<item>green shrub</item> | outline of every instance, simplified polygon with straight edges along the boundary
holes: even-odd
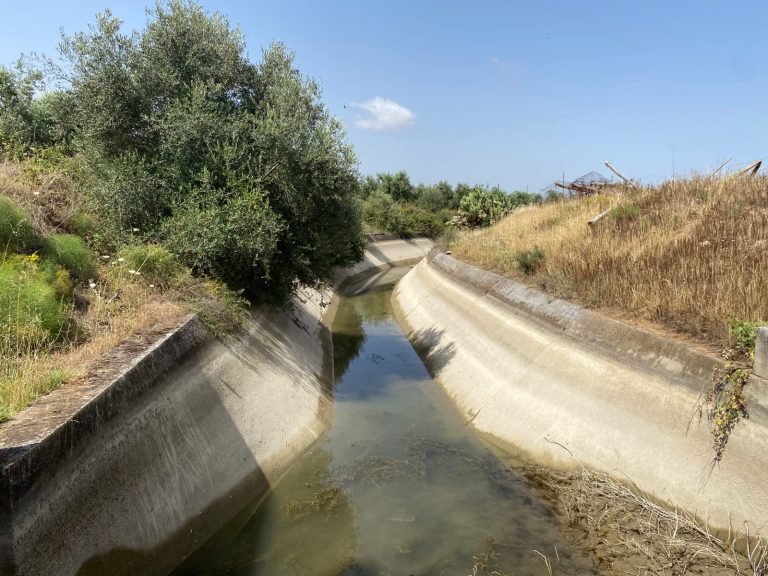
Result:
[[[52,281],[50,283],[55,293],[58,298],[69,300],[72,296],[74,287],[68,271],[63,268],[57,268],[54,273]]]
[[[640,214],[640,209],[637,205],[631,204],[621,204],[611,209],[611,214],[613,218],[619,221],[628,221],[637,219]]]
[[[541,197],[536,194],[516,191],[510,194],[506,193],[497,187],[491,188],[476,186],[460,200],[458,214],[453,220],[454,225],[471,228],[488,226],[493,224],[518,207],[530,204],[536,204],[541,202]]]
[[[8,258],[0,264],[0,332],[3,336],[2,348],[3,352],[14,351],[18,353],[43,346],[62,337],[67,331],[70,309],[69,304],[56,294],[56,289],[47,281],[46,274],[40,270],[31,257],[17,257]]]
[[[412,204],[399,204],[401,229],[396,231],[410,235],[417,236],[424,236],[435,238],[441,235],[445,227],[445,223],[441,218],[440,214],[429,211]]]
[[[142,244],[144,245],[129,246],[118,251],[118,257],[124,259],[127,267],[142,274],[148,282],[164,287],[170,286],[178,276],[184,273],[185,269],[179,262],[176,256],[165,247],[157,244]]]
[[[0,255],[11,252],[20,252],[38,247],[38,237],[29,217],[24,210],[9,199],[5,197],[0,197]]]
[[[766,322],[761,321],[753,322],[745,321],[734,318],[729,318],[727,322],[729,338],[731,346],[739,352],[748,356],[754,354],[757,328],[761,326],[765,326]]]
[[[178,209],[175,215],[167,221],[163,230],[165,241],[169,248],[194,270],[223,280],[232,288],[254,290],[258,285],[281,278],[281,270],[274,270],[270,265],[278,248],[278,238],[284,227],[261,194],[255,191],[235,197],[225,204],[215,202],[215,193],[206,194],[204,190],[192,197],[184,209]],[[293,275],[289,273],[281,279],[292,282]],[[278,293],[289,294],[291,289],[282,287]]]
[[[377,231],[394,232],[399,232],[402,228],[401,214],[398,205],[390,195],[378,190],[371,192],[363,204],[363,218],[369,225]]]
[[[51,261],[67,269],[73,278],[80,280],[86,280],[97,276],[98,264],[96,256],[86,245],[83,239],[78,236],[69,234],[52,234],[44,238],[43,255]]]
[[[537,247],[536,247],[531,251],[520,251],[515,254],[515,260],[518,264],[521,270],[527,275],[532,275],[539,269],[545,257],[544,251]]]
[[[96,229],[96,222],[88,214],[82,211],[76,211],[70,218],[67,224],[69,229],[76,234],[80,236],[89,236],[93,234]]]

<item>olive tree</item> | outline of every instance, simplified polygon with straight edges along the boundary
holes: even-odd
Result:
[[[167,245],[195,270],[218,277],[254,295],[283,301],[299,283],[314,285],[330,278],[333,267],[349,264],[361,256],[363,246],[355,155],[339,122],[324,108],[318,84],[295,69],[292,53],[279,43],[268,47],[255,64],[247,58],[243,36],[219,14],[208,14],[197,4],[177,0],[154,6],[143,32],[123,33],[121,22],[107,10],[88,31],[63,38],[59,49],[66,64],[62,72],[78,126],[79,147],[91,160],[99,176],[94,192],[117,229],[135,229]]]

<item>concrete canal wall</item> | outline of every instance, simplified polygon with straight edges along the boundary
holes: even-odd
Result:
[[[715,527],[743,529],[745,520],[764,530],[768,519],[768,493],[764,479],[768,464],[767,369],[760,368],[747,393],[751,418],[738,424],[730,438],[722,461],[712,469],[713,449],[705,415],[699,413],[701,394],[709,386],[717,359],[678,342],[605,317],[456,260],[435,250],[400,281],[393,296],[399,321],[435,377],[465,417],[478,431],[534,460],[551,466],[572,467],[578,462],[637,484],[640,488],[708,519]]]
[[[194,316],[172,325],[160,326],[119,346],[78,385],[60,388],[0,427],[0,575],[166,574],[178,560],[191,552],[252,499],[266,492],[300,453],[322,433],[329,422],[333,359],[329,327],[335,312],[336,290],[303,290],[295,297],[292,311],[252,313],[239,333],[224,339],[213,339]],[[392,240],[370,244],[362,263],[338,273],[335,284],[341,292],[364,289],[381,270],[417,262],[432,247],[429,240]]]

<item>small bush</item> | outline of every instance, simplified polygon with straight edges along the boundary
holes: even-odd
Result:
[[[129,268],[141,273],[146,279],[150,283],[165,287],[170,286],[178,276],[184,273],[185,269],[179,262],[175,255],[162,245],[154,244],[147,244],[125,247],[118,252],[118,257],[123,258]]]
[[[527,275],[532,275],[539,269],[545,257],[544,251],[537,247],[530,251],[521,251],[516,253],[515,260],[518,264],[521,270]]]
[[[728,318],[728,333],[731,346],[737,351],[748,356],[754,355],[756,335],[756,331],[758,327],[766,325],[766,323],[761,321],[755,322],[742,321],[735,318]]]
[[[46,276],[30,258],[17,256],[0,263],[0,330],[3,340],[0,348],[5,352],[19,353],[33,349],[40,348],[62,337],[66,332],[69,318],[70,308],[64,299],[58,296],[55,288],[47,282]]]
[[[78,236],[69,234],[53,234],[45,237],[43,253],[49,260],[67,269],[73,278],[80,280],[86,280],[97,276],[98,265],[96,256],[86,245],[83,239]]]
[[[69,300],[72,296],[74,287],[68,271],[63,268],[57,268],[53,274],[53,278],[51,282],[51,285],[56,295],[60,299],[64,299]]]
[[[409,203],[399,205],[400,216],[399,220],[401,225],[400,230],[394,230],[394,232],[401,232],[409,235],[418,236],[424,236],[435,238],[441,235],[445,227],[445,221],[441,219],[440,214],[431,212],[415,205]]]
[[[368,196],[363,205],[363,217],[366,222],[377,231],[397,232],[402,229],[401,213],[397,204],[390,195],[380,191],[376,190]]]
[[[640,214],[640,209],[637,205],[631,204],[622,204],[615,207],[610,211],[613,218],[619,221],[625,221],[636,220]]]
[[[0,196],[0,254],[11,252],[20,252],[38,247],[38,237],[29,217],[22,208],[17,205],[7,198]]]
[[[96,222],[88,214],[82,211],[78,211],[70,218],[67,224],[69,229],[76,234],[80,236],[89,236],[93,234],[96,229]]]

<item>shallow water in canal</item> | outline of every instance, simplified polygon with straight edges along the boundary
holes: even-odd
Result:
[[[263,499],[243,512],[174,571],[173,575],[289,575],[293,576],[390,575],[538,575],[555,574],[587,574],[593,571],[575,559],[561,536],[555,515],[515,473],[503,465],[480,439],[474,436],[439,387],[433,381],[393,317],[388,289],[341,300],[333,329],[335,372],[333,420],[328,431]]]

